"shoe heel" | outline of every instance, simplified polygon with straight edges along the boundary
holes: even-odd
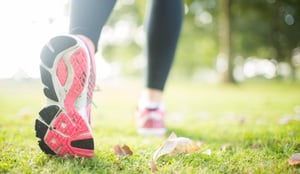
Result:
[[[40,117],[35,121],[35,125],[36,137],[39,138],[39,145],[42,151],[47,154],[54,155],[58,154],[64,156],[69,154],[73,156],[75,155],[89,157],[93,157],[94,143],[93,139],[91,134],[86,134],[89,130],[82,119],[76,119],[74,114],[71,119],[56,105],[52,105],[42,109],[39,113]]]

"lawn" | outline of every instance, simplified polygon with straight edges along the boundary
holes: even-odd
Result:
[[[293,153],[300,153],[300,84],[284,82],[252,82],[236,85],[210,85],[187,81],[176,81],[170,80],[166,89],[165,98],[168,116],[166,122],[168,129],[168,136],[172,131],[181,137],[186,137],[196,142],[200,141],[204,143],[199,151],[189,154],[180,154],[173,156],[165,155],[157,160],[157,173],[300,173],[300,166],[289,166],[288,160]],[[152,173],[148,165],[154,152],[167,138],[140,137],[136,134],[133,115],[141,86],[138,80],[111,80],[102,82],[99,92],[95,92],[92,124],[95,141],[95,155],[94,159],[76,158],[65,158],[44,155],[39,149],[33,128],[36,116],[43,104],[44,99],[41,91],[42,87],[39,81],[29,80],[25,82],[17,81],[0,81],[0,173]],[[131,148],[133,155],[125,157],[116,156],[113,149],[114,145],[126,145]]]

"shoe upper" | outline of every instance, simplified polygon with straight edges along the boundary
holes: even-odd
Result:
[[[166,130],[164,121],[165,117],[165,112],[163,109],[159,108],[145,108],[141,110],[139,109],[137,109],[136,114],[136,123],[138,131],[139,134],[143,135],[147,135],[162,136],[165,134]]]

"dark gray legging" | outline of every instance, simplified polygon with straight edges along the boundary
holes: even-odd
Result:
[[[175,55],[176,47],[180,33],[182,22],[182,0],[148,0],[148,9],[146,15],[146,36],[147,40],[146,45],[147,64],[148,66],[147,71],[146,86],[149,88],[163,90]],[[81,34],[86,36],[91,39],[97,48],[99,38],[102,28],[105,24],[117,0],[72,0],[71,8],[70,29],[70,34]]]

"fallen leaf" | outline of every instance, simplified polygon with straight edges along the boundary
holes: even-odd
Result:
[[[115,145],[114,148],[115,155],[119,157],[130,156],[133,154],[133,153],[129,147],[130,146],[124,145],[122,147],[119,145]]]
[[[255,143],[251,145],[252,150],[253,149],[257,149],[260,148],[260,145]]]
[[[298,114],[294,115],[286,115],[279,120],[279,124],[284,125],[289,124],[291,122],[296,121],[300,121],[300,115],[296,115]]]
[[[242,116],[240,117],[239,118],[239,124],[242,125],[246,122],[246,117]]]
[[[190,139],[185,137],[177,137],[175,133],[172,133],[164,144],[157,149],[154,153],[152,159],[154,162],[160,157],[166,154],[172,155],[181,154],[190,154],[199,150],[200,148],[200,146],[196,143]]]
[[[290,157],[288,161],[289,165],[300,165],[300,153],[296,153],[294,154]]]
[[[221,146],[221,150],[224,152],[231,148],[232,146],[232,144],[230,143],[226,143]]]
[[[154,172],[158,170],[156,165],[154,161],[152,161],[148,163],[149,169],[150,167],[151,172]]]
[[[212,153],[211,149],[207,149],[207,150],[202,153],[208,155],[210,156]]]
[[[84,160],[86,158],[81,158],[80,163],[82,166],[84,162]]]
[[[200,148],[196,143],[189,139],[184,137],[179,137],[174,140],[175,141],[177,141],[177,144],[175,148],[170,154],[170,155],[174,155],[183,153],[186,154],[190,154],[200,149]]]
[[[299,107],[298,105],[294,107],[294,109],[295,113],[299,114],[300,112],[300,105]]]
[[[279,124],[284,125],[288,124],[292,119],[292,117],[288,116],[284,116],[286,117],[282,117],[279,121]]]
[[[197,143],[188,138],[184,137],[176,137],[178,136],[174,133],[171,133],[171,134],[167,140],[153,153],[152,159],[153,160],[148,163],[148,165],[153,173],[154,172],[158,170],[156,164],[157,159],[162,156],[168,154],[171,156],[178,154],[190,154],[195,152],[199,150],[200,148],[204,143],[204,142],[199,141]]]
[[[295,115],[294,118],[295,121],[300,121],[300,115]]]

